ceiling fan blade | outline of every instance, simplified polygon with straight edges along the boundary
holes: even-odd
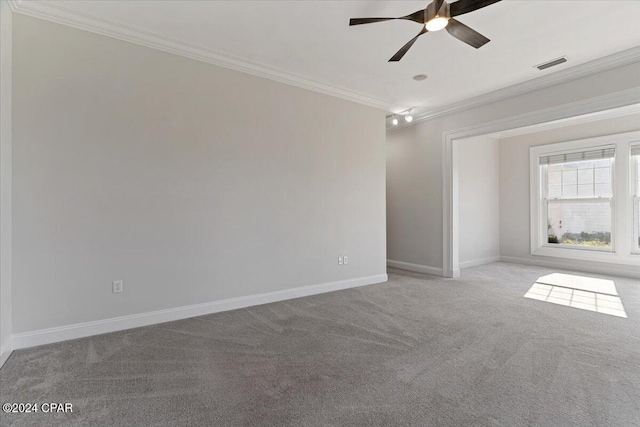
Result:
[[[447,26],[446,25],[446,30],[453,36],[477,49],[481,47],[490,41],[489,39],[467,26],[456,20],[451,18]]]
[[[425,28],[424,27],[418,35],[417,35],[403,46],[388,62],[396,62],[400,61],[400,60],[412,46],[421,35],[422,35],[429,31]]]
[[[415,12],[409,15],[404,16],[398,19],[410,20],[418,23],[423,24],[426,22],[425,15],[426,9],[422,9]]]
[[[386,21],[393,20],[408,20],[423,24],[425,23],[424,14],[426,10],[419,10],[409,15],[397,18],[354,18],[350,19],[350,26],[366,24]]]
[[[398,19],[399,18],[351,18],[349,24],[350,26],[366,24],[379,22]]]
[[[477,10],[479,9],[501,1],[502,0],[459,0],[450,4],[450,13],[451,17],[460,15]]]
[[[445,0],[434,0],[434,9],[436,14],[440,11],[440,7],[441,8],[444,1]]]

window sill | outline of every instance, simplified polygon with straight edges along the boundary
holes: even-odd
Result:
[[[593,261],[605,263],[635,266],[640,266],[640,257],[637,255],[623,255],[608,251],[580,248],[552,247],[544,245],[532,252],[532,255],[537,256],[572,259],[586,261]]]
[[[615,253],[613,249],[602,246],[590,246],[582,245],[584,246],[577,245],[573,245],[558,243],[548,243],[543,245],[544,248],[548,248],[553,250],[560,249],[564,249],[574,251],[584,251],[611,254]]]

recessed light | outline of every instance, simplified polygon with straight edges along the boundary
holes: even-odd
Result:
[[[426,74],[419,74],[417,75],[416,75],[412,78],[416,81],[422,81],[428,78]]]

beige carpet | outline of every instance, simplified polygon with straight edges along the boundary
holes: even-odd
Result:
[[[469,426],[640,426],[640,281],[612,277],[628,319],[523,297],[537,278],[555,270],[498,263],[466,270],[461,280],[450,280],[392,270],[387,283],[206,316],[14,352],[0,372],[1,402],[73,402],[73,414],[0,414],[1,426],[191,426]]]

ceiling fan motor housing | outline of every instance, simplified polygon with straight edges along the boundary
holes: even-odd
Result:
[[[425,11],[425,23],[429,21],[437,16],[449,19],[451,18],[450,11],[450,6],[448,2],[444,1],[438,11],[435,10],[436,2],[433,2],[428,5]]]

